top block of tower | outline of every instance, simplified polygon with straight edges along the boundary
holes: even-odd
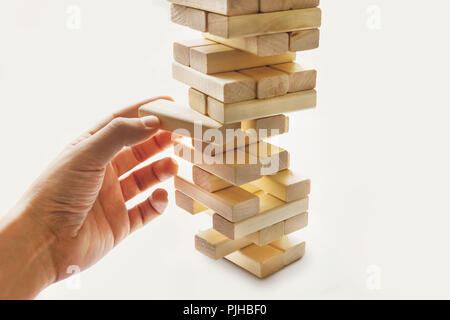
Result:
[[[229,16],[245,15],[246,14],[258,13],[259,9],[259,0],[169,0],[171,3],[193,8],[199,9],[224,15]]]

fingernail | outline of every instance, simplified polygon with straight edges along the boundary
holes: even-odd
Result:
[[[141,118],[141,120],[146,127],[150,128],[154,128],[159,126],[160,124],[160,120],[155,116],[149,116]]]
[[[172,141],[181,139],[184,137],[175,133],[172,133]]]

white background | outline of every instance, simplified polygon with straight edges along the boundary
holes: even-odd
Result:
[[[322,0],[323,21],[321,49],[298,54],[298,61],[319,70],[319,104],[316,110],[291,115],[292,131],[278,142],[291,152],[293,169],[312,178],[313,184],[309,230],[299,234],[307,240],[307,254],[304,259],[262,282],[226,261],[215,262],[197,253],[193,247],[193,234],[210,222],[208,217],[193,217],[171,205],[164,216],[126,240],[102,261],[81,275],[79,288],[66,281],[52,286],[40,295],[41,299],[87,298],[192,299],[221,298],[225,299],[394,298],[448,298],[450,224],[449,79],[450,70],[448,36],[450,3],[446,1],[392,0]],[[170,23],[168,5],[164,0],[0,0],[0,143],[0,214],[6,213],[32,181],[70,140],[113,110],[155,95],[170,94],[182,103],[186,101],[187,87],[171,79],[172,41],[199,37],[198,33]],[[79,31],[67,25],[72,4],[81,9],[81,23]],[[380,279],[380,287],[373,286],[373,279]],[[170,182],[165,184],[172,196],[173,188]]]

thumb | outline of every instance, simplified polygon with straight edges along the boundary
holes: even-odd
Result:
[[[160,124],[160,120],[154,116],[147,116],[149,117],[137,118],[115,118],[110,123],[86,140],[83,146],[87,149],[85,155],[89,155],[88,158],[94,158],[96,163],[100,163],[103,166],[110,162],[118,152],[122,150],[123,147],[136,145],[145,141],[158,132]]]

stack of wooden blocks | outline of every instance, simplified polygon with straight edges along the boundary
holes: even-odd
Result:
[[[310,186],[310,180],[296,174],[289,169],[290,157],[287,151],[263,141],[264,138],[289,132],[289,119],[284,113],[316,107],[316,70],[305,68],[294,62],[297,52],[319,47],[319,29],[321,22],[321,11],[318,7],[320,0],[169,0],[171,4],[171,16],[173,22],[204,32],[202,39],[174,43],[173,77],[189,86],[189,104],[195,115],[179,116],[177,125],[188,128],[192,116],[209,128],[218,128],[223,132],[232,130],[236,132],[231,148],[223,141],[206,142],[193,139],[191,144],[176,143],[175,148],[177,155],[192,163],[192,181],[179,176],[175,178],[176,198],[177,205],[192,214],[206,212],[212,216],[213,227],[198,233],[195,237],[195,246],[198,251],[214,259],[224,258],[263,279],[303,257],[305,252],[305,243],[292,240],[287,235],[307,227]],[[213,163],[206,160],[205,150],[212,145],[208,153],[217,158],[224,159],[223,163]],[[143,108],[145,115],[165,113]],[[196,161],[195,151],[202,151],[201,161]],[[246,136],[249,132],[256,133],[255,141]],[[245,162],[230,162],[226,160],[239,158]],[[194,132],[191,126],[188,132]]]

